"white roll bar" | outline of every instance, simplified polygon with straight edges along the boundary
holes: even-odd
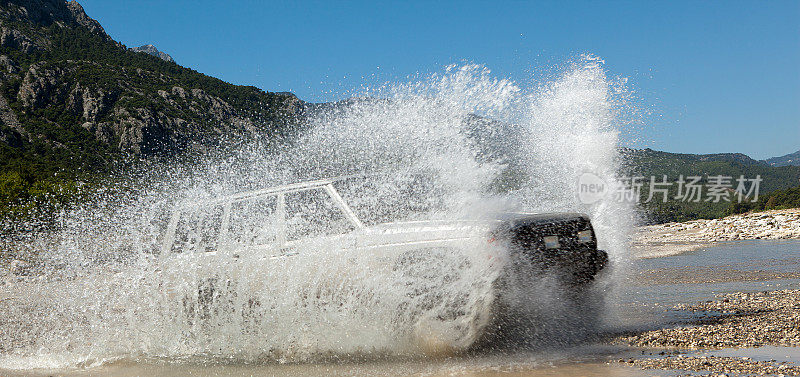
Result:
[[[324,190],[336,206],[340,209],[351,224],[357,229],[363,229],[364,225],[335,189],[333,183],[336,179],[323,179],[278,186],[252,191],[239,193],[232,195],[204,201],[186,201],[175,206],[170,218],[162,247],[161,258],[166,257],[170,253],[175,240],[175,235],[181,213],[193,209],[211,206],[222,205],[223,211],[217,243],[218,247],[226,243],[230,222],[231,208],[234,203],[274,196],[277,200],[276,215],[278,219],[277,240],[279,248],[286,244],[286,224],[285,195],[290,193],[313,190]]]

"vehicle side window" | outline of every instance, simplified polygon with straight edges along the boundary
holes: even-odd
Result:
[[[230,221],[230,225],[227,238],[231,243],[248,246],[275,243],[277,239],[279,220],[276,213],[277,203],[277,198],[273,196],[233,203],[231,206]]]
[[[213,206],[209,207],[198,208],[190,211],[182,212],[177,225],[175,233],[175,238],[172,247],[172,252],[205,252],[217,250],[218,244],[217,245],[220,229],[220,222],[223,212],[223,206]]]

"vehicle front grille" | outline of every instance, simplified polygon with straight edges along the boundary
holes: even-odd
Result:
[[[582,242],[579,240],[578,233],[585,230],[593,231],[589,220],[584,217],[575,217],[566,219],[560,218],[549,221],[542,219],[536,219],[536,221],[520,221],[510,229],[510,240],[512,245],[524,252],[533,252],[549,254],[581,249],[584,248],[597,249],[596,239],[592,231],[591,240]],[[557,248],[547,249],[543,237],[553,236],[558,237],[559,245]]]

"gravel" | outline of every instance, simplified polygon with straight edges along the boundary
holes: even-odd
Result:
[[[800,346],[800,290],[784,290],[778,291],[754,293],[735,293],[722,296],[720,300],[701,303],[693,305],[678,305],[675,309],[699,312],[710,312],[710,315],[689,326],[655,330],[620,338],[631,345],[642,347],[667,347],[687,349],[714,349],[736,347],[757,347],[765,345],[786,346]],[[715,311],[721,315],[713,315]]]
[[[740,375],[771,375],[800,376],[800,367],[788,362],[764,361],[755,361],[749,358],[702,356],[698,357],[679,355],[656,359],[636,359],[620,360],[621,363],[626,363],[642,369],[660,369],[705,372],[713,372],[712,376],[719,376],[731,374]]]
[[[720,296],[718,300],[699,303],[691,305],[678,305],[674,309],[694,311],[701,317],[692,323],[682,326],[650,331],[618,337],[615,341],[633,346],[647,348],[663,348],[675,350],[706,350],[728,348],[746,348],[770,345],[796,347],[800,346],[800,290],[782,290],[778,291],[751,293],[733,293]],[[754,361],[748,358],[672,355],[668,354],[659,358],[645,357],[618,361],[645,369],[662,369],[757,375],[770,375],[800,376],[800,368],[793,363],[769,361]]]

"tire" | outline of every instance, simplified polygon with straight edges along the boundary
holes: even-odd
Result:
[[[491,311],[493,315],[491,323],[478,343],[477,349],[501,350],[514,348],[543,349],[563,347],[565,345],[583,342],[598,334],[605,303],[605,297],[602,291],[602,282],[594,280],[580,284],[574,284],[563,279],[563,274],[557,272],[549,273],[538,270],[528,270],[516,268],[508,268],[494,284],[497,295]]]

